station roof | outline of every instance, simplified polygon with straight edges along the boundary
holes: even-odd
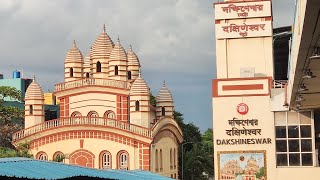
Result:
[[[14,158],[0,158],[0,177],[16,178],[39,179],[65,179],[75,177],[87,177],[91,179],[117,179],[121,180],[124,179],[132,180],[145,179],[164,180],[171,179],[154,173],[146,171],[140,170],[132,170],[128,171],[120,170],[101,170],[90,168],[65,164],[56,162],[48,161],[43,161],[27,158],[16,157]]]

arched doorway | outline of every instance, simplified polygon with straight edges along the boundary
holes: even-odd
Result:
[[[94,168],[94,154],[87,150],[81,149],[80,150],[74,151],[74,152],[70,154],[69,159],[70,157],[70,164],[81,166],[87,167]]]

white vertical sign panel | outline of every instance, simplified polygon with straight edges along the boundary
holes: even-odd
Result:
[[[255,1],[251,2],[237,2],[223,3],[219,3],[215,4],[215,18],[216,20],[223,19],[233,19],[246,18],[263,17],[267,17],[271,16],[271,1]]]

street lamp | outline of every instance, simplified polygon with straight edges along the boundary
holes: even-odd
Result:
[[[181,175],[181,180],[183,180],[183,175],[184,177],[183,173],[183,169],[184,169],[183,165],[183,161],[184,147],[185,144],[192,144],[195,142],[184,142],[180,145],[182,145],[182,157],[181,162],[182,160],[181,164],[182,162]]]

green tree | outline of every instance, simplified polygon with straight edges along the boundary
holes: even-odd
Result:
[[[14,88],[6,86],[0,86],[0,147],[9,148],[13,148],[12,143],[11,145],[12,138],[12,134],[17,131],[21,129],[22,129],[24,111],[18,108],[14,107],[10,107],[4,106],[4,98],[6,97],[10,97],[14,99],[21,100],[21,92]]]
[[[208,153],[212,153],[213,155],[213,130],[210,128],[208,128],[207,131],[204,132],[202,136],[202,143],[205,149],[206,148],[208,151]]]
[[[213,165],[213,144],[212,140],[213,138],[212,134],[212,129],[208,129],[202,136],[199,127],[192,123],[184,123],[183,114],[177,111],[174,112],[174,117],[177,122],[182,130],[183,134],[184,141],[179,148],[179,167],[180,173],[179,175],[182,179],[182,167],[183,169],[183,179],[208,179],[208,177],[212,177],[214,172]],[[181,166],[183,161],[183,167]]]
[[[264,177],[264,167],[261,167],[259,170],[259,171],[256,175],[257,179],[258,178]]]
[[[29,158],[33,156],[30,152],[29,149],[29,143],[27,142],[23,143],[22,143],[17,146],[16,149],[13,149],[5,147],[0,147],[0,158],[9,157],[27,157]]]
[[[183,174],[184,180],[196,180],[209,179],[207,178],[213,176],[214,171],[213,166],[213,160],[212,156],[202,144],[201,143],[199,144],[194,144],[191,150],[190,151],[186,151],[184,156],[183,157],[183,162],[184,160],[183,167]]]
[[[153,96],[150,92],[150,104],[154,107],[156,107],[156,100],[155,96]]]

